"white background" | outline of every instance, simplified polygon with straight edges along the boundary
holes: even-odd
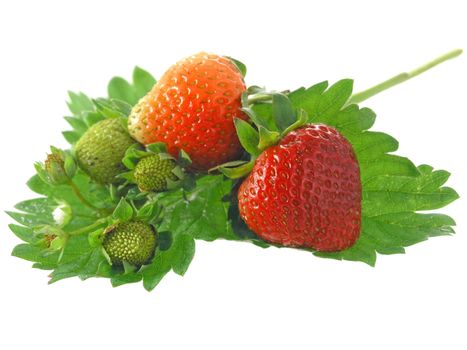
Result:
[[[318,259],[305,252],[273,249],[263,250],[249,244],[222,242],[198,242],[196,256],[184,279],[171,274],[150,294],[138,284],[112,289],[106,280],[95,279],[84,282],[74,279],[47,286],[47,272],[30,268],[30,263],[9,256],[17,240],[8,230],[9,217],[0,213],[0,349],[81,349],[85,348],[138,349],[256,349],[466,349],[467,301],[466,202],[464,197],[444,210],[458,221],[456,236],[436,238],[407,249],[407,255],[380,256],[375,269],[359,263]],[[450,49],[466,46],[467,23],[461,1],[414,2],[380,1],[270,1],[266,2],[216,1],[17,1],[0,2],[0,142],[1,162],[0,209],[11,209],[14,203],[32,196],[24,184],[33,172],[32,162],[43,159],[49,145],[67,146],[59,131],[66,129],[66,90],[83,91],[93,96],[105,95],[108,78],[117,74],[129,78],[134,65],[140,65],[159,77],[175,60],[202,50],[237,57],[248,65],[247,83],[277,89],[294,88],[328,79],[355,78],[358,91],[405,69],[410,69]],[[449,184],[465,195],[467,191],[465,151],[467,147],[465,132],[466,66],[467,54],[365,103],[379,114],[375,128],[396,136],[400,142],[400,154],[408,156],[418,164],[425,162],[453,172]]]

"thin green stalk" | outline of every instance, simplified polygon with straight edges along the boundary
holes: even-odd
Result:
[[[82,234],[94,231],[98,229],[107,225],[107,218],[103,218],[98,220],[94,223],[85,227],[78,229],[74,231],[68,232],[68,235],[73,236]]]
[[[411,71],[402,73],[395,76],[366,90],[356,93],[349,98],[348,104],[353,103],[359,103],[368,99],[373,96],[394,86],[404,82],[412,78],[417,76],[426,71],[448,60],[456,57],[463,53],[463,49],[456,49],[445,54],[415,69]]]

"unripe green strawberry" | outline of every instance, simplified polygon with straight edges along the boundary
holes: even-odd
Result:
[[[106,119],[95,124],[85,132],[76,145],[76,156],[79,166],[95,181],[105,184],[117,182],[116,176],[123,172],[125,168],[122,163],[123,158],[127,149],[135,143],[126,130],[120,119],[116,118]]]
[[[168,184],[168,180],[177,181],[178,177],[171,171],[176,167],[176,163],[173,159],[167,158],[163,158],[158,154],[154,154],[143,158],[139,161],[134,170],[134,178],[135,182],[142,191],[163,191],[167,190]]]
[[[135,266],[140,266],[149,262],[152,258],[154,254],[156,245],[156,233],[152,226],[141,221],[132,221],[124,223],[120,223],[110,227],[106,230],[103,242],[103,246],[113,265],[120,266],[125,262]]]

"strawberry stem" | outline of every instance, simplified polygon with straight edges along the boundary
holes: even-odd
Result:
[[[356,93],[351,96],[347,104],[355,103],[359,103],[368,99],[373,96],[394,86],[404,82],[414,77],[419,75],[424,72],[448,60],[456,57],[463,53],[463,49],[456,49],[445,54],[415,69],[411,71],[402,73],[395,76],[366,90]]]
[[[85,227],[78,229],[74,231],[68,232],[68,235],[73,236],[91,232],[103,227],[105,227],[107,224],[107,218],[103,218],[98,220],[94,223]]]

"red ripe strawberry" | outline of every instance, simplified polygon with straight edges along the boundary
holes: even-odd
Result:
[[[322,125],[308,125],[290,132],[278,145],[266,149],[257,159],[252,171],[239,188],[238,196],[240,215],[252,231],[265,240],[274,243],[287,246],[310,248],[320,251],[337,251],[345,249],[353,245],[359,236],[361,224],[361,187],[359,166],[351,145],[344,137],[333,128]]]
[[[230,59],[207,53],[200,53],[178,62],[168,70],[148,94],[134,108],[129,119],[129,130],[133,137],[141,143],[146,144],[161,142],[166,143],[169,153],[176,158],[181,148],[190,155],[193,169],[202,171],[232,160],[238,158],[242,151],[233,122],[234,118],[246,119],[246,115],[239,110],[241,106],[240,96],[246,89],[242,74]]]

